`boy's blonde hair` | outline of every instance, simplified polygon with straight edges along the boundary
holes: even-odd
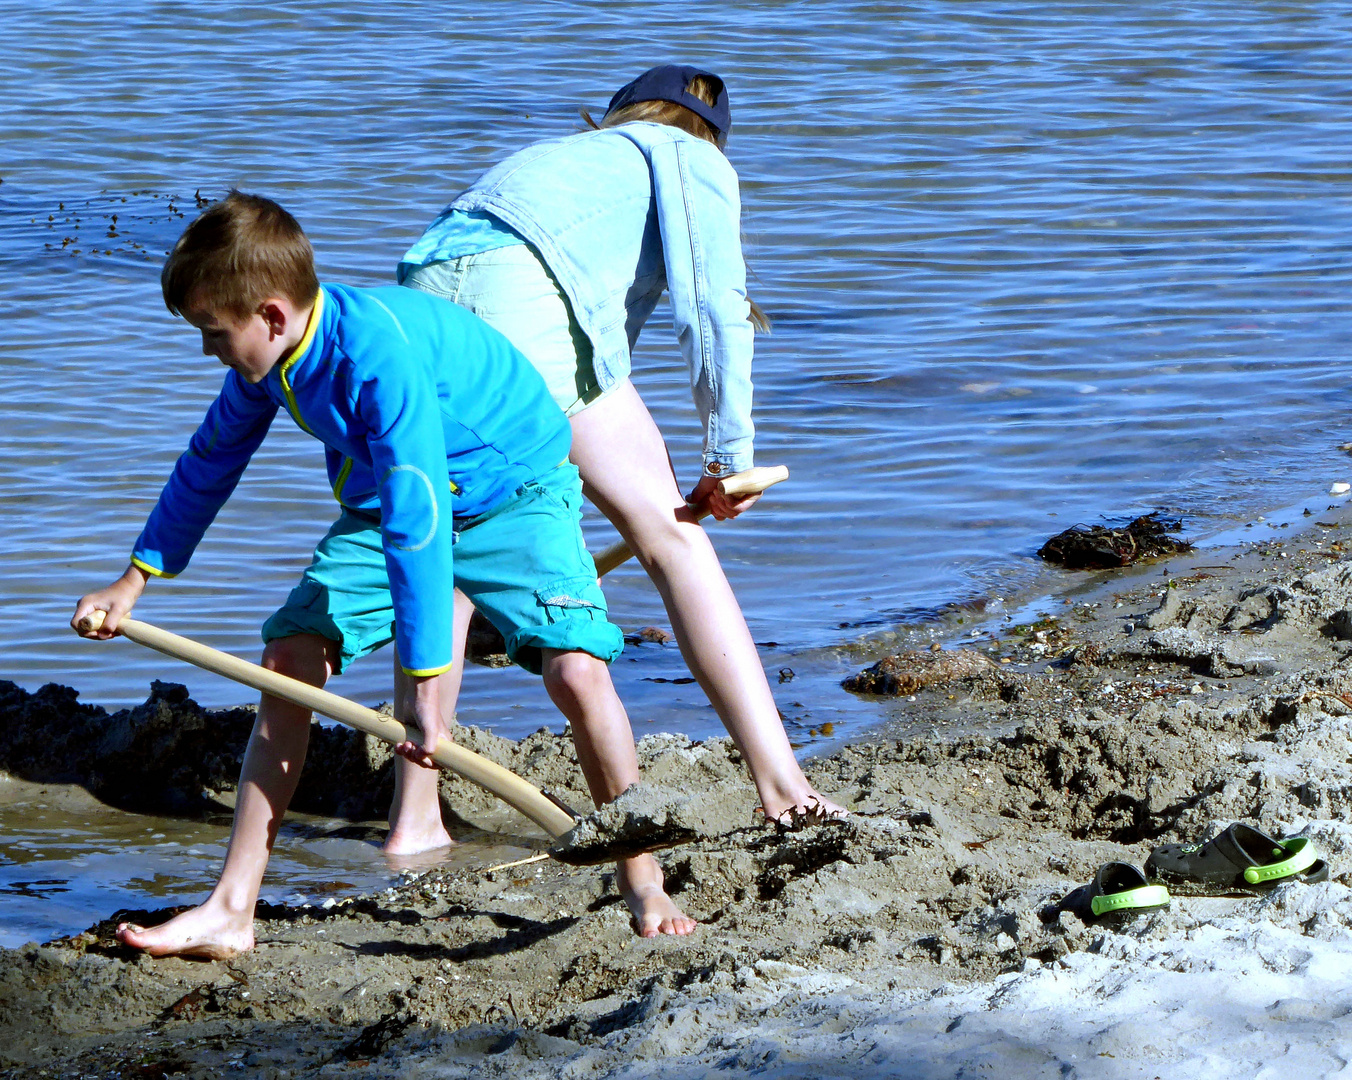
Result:
[[[299,308],[311,304],[320,290],[311,245],[293,216],[271,199],[232,190],[224,199],[210,206],[188,225],[170,253],[161,274],[162,293],[168,310],[179,316],[190,305],[242,319],[252,315],[269,296],[288,299]]]

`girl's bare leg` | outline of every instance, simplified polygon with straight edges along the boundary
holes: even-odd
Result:
[[[413,855],[450,846],[456,843],[444,827],[439,796],[439,770],[427,769],[396,755],[394,766],[395,790],[389,814],[390,831],[383,846],[384,853],[391,855]],[[456,589],[453,637],[453,667],[441,676],[440,698],[444,720],[449,724],[454,716],[461,681],[468,628],[474,609],[468,598]],[[394,676],[396,715],[404,715],[403,704],[408,687],[396,649],[394,659]]]
[[[570,722],[579,762],[597,807],[610,802],[640,777],[629,719],[613,687],[606,663],[588,654],[545,649],[543,678],[550,697]],[[681,911],[664,891],[662,870],[654,858],[646,854],[618,861],[616,883],[632,914],[640,936],[653,938],[662,934],[688,935],[697,923]]]
[[[307,709],[263,694],[242,765],[232,831],[220,879],[205,903],[149,930],[125,923],[116,930],[119,941],[154,955],[186,955],[222,959],[253,948],[253,916],[263,875],[279,826],[295,790],[307,750],[311,716]],[[333,669],[333,642],[315,635],[299,635],[270,642],[264,651],[263,666],[322,688]]]
[[[811,787],[794,757],[751,635],[708,536],[689,512],[679,491],[662,436],[634,387],[627,379],[611,394],[572,417],[573,447],[570,457],[581,473],[585,494],[617,528],[655,584],[663,600],[686,663],[746,759],[765,814],[774,819],[793,809],[843,813],[843,809],[820,795]]]

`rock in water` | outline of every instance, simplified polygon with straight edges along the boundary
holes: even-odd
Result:
[[[1192,549],[1192,544],[1167,534],[1181,529],[1182,521],[1162,519],[1157,511],[1135,519],[1123,527],[1088,526],[1076,525],[1049,539],[1038,551],[1040,558],[1074,569],[1110,569],[1129,565],[1145,559],[1185,552]]]
[[[907,650],[886,657],[870,667],[843,681],[842,686],[852,692],[896,696],[913,694],[924,688],[959,682],[969,689],[975,689],[982,683],[998,684],[1003,679],[999,666],[981,654],[970,650],[948,650],[937,652]]]

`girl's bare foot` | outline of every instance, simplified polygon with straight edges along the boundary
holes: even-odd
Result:
[[[697,922],[680,911],[664,890],[662,871],[652,855],[641,855],[617,862],[617,885],[631,912],[639,935],[646,938],[653,938],[663,934],[686,935],[694,931]]]
[[[821,821],[839,819],[849,816],[847,810],[808,787],[804,791],[768,798],[763,796],[761,810],[769,820],[785,823],[795,820]]]
[[[165,923],[148,929],[129,923],[118,925],[116,936],[122,943],[141,950],[152,956],[184,956],[218,960],[230,958],[254,947],[252,913],[242,916],[211,907],[208,903],[176,916]]]

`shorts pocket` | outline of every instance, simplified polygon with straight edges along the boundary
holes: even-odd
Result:
[[[575,467],[570,462],[565,462],[524,485],[524,490],[531,492],[565,511],[575,523],[581,521],[582,511],[581,483]]]
[[[458,302],[464,274],[458,260],[431,262],[407,272],[399,284],[434,295],[454,303]]]
[[[582,618],[605,620],[607,613],[606,602],[594,576],[578,576],[560,580],[535,590],[536,601],[544,613],[547,625],[555,625],[566,620]]]

